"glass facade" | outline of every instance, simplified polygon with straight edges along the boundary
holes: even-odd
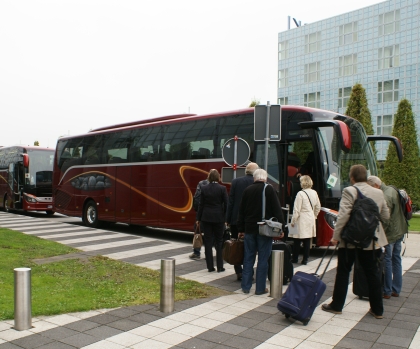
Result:
[[[351,87],[360,82],[366,90],[372,121],[376,134],[388,135],[392,133],[392,124],[400,99],[407,98],[413,106],[418,134],[420,127],[420,25],[420,2],[416,0],[390,0],[327,19],[278,33],[279,52],[278,71],[279,82],[278,87],[278,103],[283,104],[306,105],[328,110],[345,113]],[[377,142],[378,159],[385,159],[389,142]]]

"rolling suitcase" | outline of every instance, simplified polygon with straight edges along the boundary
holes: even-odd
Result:
[[[356,255],[354,266],[353,279],[353,294],[357,295],[360,299],[365,298],[369,298],[369,290],[366,276],[362,266],[359,261]],[[384,282],[384,253],[382,253],[381,258],[377,260],[378,266],[378,272],[380,274],[381,281],[383,286]]]
[[[290,317],[301,322],[306,326],[310,320],[326,288],[326,284],[322,280],[336,250],[338,246],[336,246],[329,260],[321,277],[316,274],[321,265],[328,250],[327,248],[314,274],[310,274],[302,272],[296,272],[291,281],[285,293],[278,303],[277,308],[281,312],[288,318]]]
[[[294,270],[293,272],[294,269],[292,261],[292,255],[291,246],[287,244],[282,241],[275,241],[272,246],[272,250],[279,250],[284,251],[283,277],[283,285],[287,285],[291,280],[293,278]],[[272,264],[271,266],[272,261],[271,254],[268,261],[269,265],[268,266],[268,278],[271,282],[271,272]]]

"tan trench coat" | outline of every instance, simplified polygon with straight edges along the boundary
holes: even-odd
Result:
[[[320,211],[321,207],[319,199],[316,191],[312,189],[305,189],[300,191],[299,191],[295,199],[292,219],[290,224],[294,224],[296,229],[292,229],[289,235],[294,238],[303,239],[314,237],[316,236],[316,218]],[[292,233],[297,232],[297,234],[292,235]]]

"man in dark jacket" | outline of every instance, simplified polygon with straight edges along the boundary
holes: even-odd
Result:
[[[400,201],[399,194],[396,189],[391,186],[386,186],[377,176],[368,176],[368,184],[383,191],[387,205],[390,211],[390,220],[384,224],[385,233],[389,244],[385,246],[384,267],[384,287],[383,298],[388,299],[392,297],[390,296],[398,297],[402,287],[402,269],[401,246],[404,235],[408,232],[408,226]]]
[[[244,293],[249,293],[252,283],[253,269],[255,262],[256,254],[258,251],[258,262],[256,276],[256,295],[267,293],[266,283],[268,268],[268,259],[272,250],[272,238],[259,235],[259,228],[257,222],[261,222],[263,213],[262,208],[264,186],[267,179],[267,172],[262,169],[258,169],[253,173],[254,183],[245,189],[242,198],[239,210],[237,225],[240,237],[244,237],[244,257],[241,287]],[[285,227],[285,223],[279,200],[277,194],[272,186],[268,185],[265,190],[266,206],[266,211],[265,218],[268,219],[275,216],[281,224]]]
[[[245,176],[233,179],[229,195],[229,200],[226,217],[226,222],[228,226],[230,226],[232,238],[238,239],[238,235],[237,220],[239,208],[243,193],[246,188],[254,182],[253,174],[258,167],[257,163],[250,162],[246,167],[245,172]],[[242,265],[235,265],[234,267],[237,277],[237,281],[242,279]]]

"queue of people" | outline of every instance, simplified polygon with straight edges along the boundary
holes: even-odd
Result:
[[[402,271],[401,246],[404,235],[408,232],[408,227],[396,188],[386,185],[376,176],[369,176],[366,168],[362,165],[353,165],[350,169],[349,176],[352,186],[346,187],[343,191],[331,244],[338,245],[337,260],[337,268],[332,300],[329,304],[323,304],[321,310],[341,315],[346,299],[350,273],[357,258],[367,279],[370,307],[368,313],[377,319],[383,319],[383,299],[399,297],[402,287]],[[267,177],[267,172],[254,163],[249,163],[246,168],[246,175],[232,181],[229,198],[225,187],[219,183],[220,176],[217,170],[210,170],[208,177],[208,184],[200,186],[201,195],[196,224],[200,225],[203,232],[207,267],[209,272],[215,271],[213,264],[213,244],[216,249],[217,271],[224,272],[222,254],[223,232],[226,227],[230,227],[233,237],[244,239],[244,258],[243,265],[234,265],[235,273],[244,293],[249,293],[252,285],[255,261],[258,253],[258,261],[256,275],[256,295],[268,293],[266,285],[268,262],[273,242],[272,238],[259,235],[257,223],[265,218],[276,217],[283,225],[283,231],[287,231],[287,223],[283,215],[277,194],[272,186],[268,185],[265,191],[266,207],[266,216],[262,217],[262,196]],[[297,263],[301,244],[303,242],[303,258],[301,263],[305,265],[308,261],[311,241],[316,235],[316,219],[320,211],[320,201],[316,191],[312,189],[313,183],[310,176],[302,175],[299,179],[302,190],[296,195],[292,218],[290,224],[293,230],[290,234],[293,239],[293,252],[292,262]],[[342,233],[349,221],[353,207],[360,196],[359,191],[363,197],[371,198],[377,206],[379,214],[379,224],[375,237],[369,245],[362,249],[342,241]],[[382,259],[384,252],[384,279],[383,284],[378,261]]]

